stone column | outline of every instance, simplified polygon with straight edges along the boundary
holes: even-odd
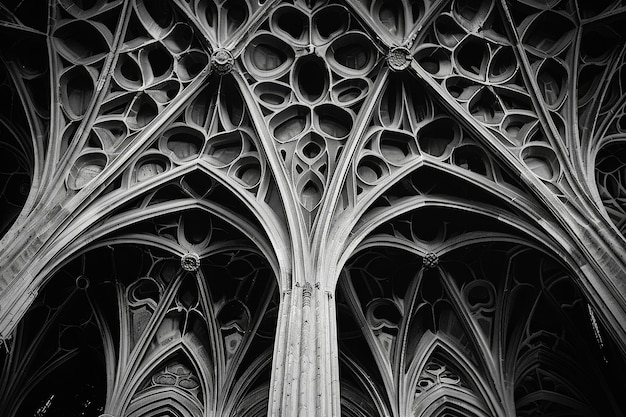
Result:
[[[340,415],[338,360],[338,353],[336,331],[336,317],[333,293],[324,290],[318,285],[307,282],[303,284],[297,283],[289,290],[283,292],[275,345],[269,404],[269,415],[287,417],[334,417]]]

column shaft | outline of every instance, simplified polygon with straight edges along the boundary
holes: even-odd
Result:
[[[295,285],[291,291],[284,292],[279,318],[277,337],[275,342],[273,371],[270,392],[269,415],[275,416],[324,417],[340,416],[338,364],[335,309],[332,294],[307,283],[302,286]]]

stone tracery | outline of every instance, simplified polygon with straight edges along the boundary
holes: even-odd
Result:
[[[0,32],[20,38],[0,45],[0,90],[11,97],[11,105],[0,104],[0,150],[11,152],[0,170],[0,206],[10,211],[1,221],[0,334],[11,351],[2,358],[1,411],[50,417],[75,402],[81,411],[129,415],[239,415],[454,416],[556,415],[565,409],[585,415],[625,413],[619,395],[626,331],[624,215],[624,9],[617,1],[532,1],[262,0],[59,0],[40,10],[33,2],[4,1],[0,8]],[[70,390],[52,391],[48,382],[68,369],[77,371],[89,360],[99,364],[98,376],[79,376],[88,388],[72,399]]]

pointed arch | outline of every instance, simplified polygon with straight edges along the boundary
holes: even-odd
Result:
[[[352,231],[351,235],[344,245],[338,265],[344,265],[348,258],[359,250],[360,244],[373,245],[374,241],[369,241],[368,237],[375,233],[377,228],[390,223],[406,214],[428,208],[435,208],[454,211],[460,213],[470,213],[477,216],[477,219],[482,217],[488,226],[497,226],[505,231],[514,239],[518,236],[531,235],[542,243],[550,246],[554,244],[552,239],[538,229],[532,228],[520,218],[500,207],[483,204],[479,206],[475,203],[448,196],[437,196],[419,195],[403,198],[395,201],[392,207],[382,207],[371,211],[368,216],[361,219],[360,224]],[[425,243],[420,249],[425,252],[434,249]],[[437,252],[447,249],[437,247]],[[488,233],[494,233],[494,230],[487,229]],[[470,241],[471,236],[465,236]]]
[[[164,415],[171,415],[177,417],[194,417],[202,415],[203,411],[193,399],[190,395],[173,388],[156,388],[147,391],[141,394],[131,402],[126,412],[127,417],[156,417]]]
[[[438,207],[455,210],[459,213],[473,213],[483,217],[495,227],[499,222],[502,229],[524,235],[529,234],[540,239],[549,246],[564,246],[557,251],[571,252],[575,243],[559,237],[555,243],[554,238],[559,235],[558,227],[548,214],[521,189],[504,181],[501,185],[479,175],[469,177],[466,169],[450,166],[437,162],[423,160],[410,164],[404,172],[392,181],[381,184],[371,191],[377,198],[367,197],[349,210],[338,214],[337,226],[329,232],[331,242],[326,251],[325,264],[337,263],[341,267],[356,249],[362,240],[379,226],[390,222],[404,213],[429,207]]]
[[[180,344],[173,346],[151,358],[136,375],[133,382],[129,381],[127,391],[129,395],[126,405],[117,405],[123,414],[129,416],[158,415],[166,410],[173,412],[177,415],[194,417],[203,414],[206,404],[207,389],[204,377],[198,377],[201,373],[202,368],[197,365],[189,348],[185,346],[184,342],[180,342]]]
[[[257,244],[260,238],[251,238],[259,230],[245,222],[235,227],[225,212],[208,203],[198,205],[194,198],[179,206],[158,203],[154,206],[141,206],[135,211],[136,217],[116,224],[122,217],[110,219],[113,229],[104,224],[88,239],[75,242],[64,258],[56,260],[58,266],[52,270],[54,276],[69,263],[79,264],[80,282],[107,282],[113,285],[117,311],[100,320],[111,338],[109,361],[113,364],[106,369],[108,382],[107,410],[118,415],[133,398],[134,392],[144,384],[146,374],[155,371],[154,364],[179,352],[186,352],[204,395],[197,401],[203,409],[211,409],[217,412],[236,403],[251,388],[240,379],[254,376],[246,367],[258,374],[269,368],[276,315],[268,318],[268,311],[277,307],[275,274],[276,262],[270,262]],[[180,258],[189,250],[196,251],[201,257],[196,272],[186,272]],[[145,398],[159,402],[159,392],[169,392],[174,388],[151,388]],[[133,403],[137,410],[143,409],[144,400]],[[200,222],[187,224],[181,216]],[[182,394],[180,401],[193,409]],[[245,317],[238,315],[240,310],[246,312]]]
[[[0,402],[3,414],[10,416],[48,412],[64,414],[77,413],[97,413],[103,410],[112,381],[109,377],[115,368],[115,347],[105,319],[107,312],[101,301],[116,304],[110,297],[116,290],[106,283],[92,282],[81,273],[80,261],[73,261],[57,272],[55,279],[44,287],[32,307],[22,319],[12,340],[5,342],[10,350],[2,365],[0,376]]]
[[[476,404],[475,397],[462,391],[447,387],[442,387],[428,394],[421,404],[414,411],[416,415],[427,417],[490,417],[491,415]]]
[[[522,370],[509,370],[511,363],[517,363],[517,355],[524,353],[529,366],[527,374],[550,369],[550,362],[563,362],[566,354],[574,352],[570,346],[577,345],[576,338],[552,339],[541,336],[542,332],[553,334],[551,322],[563,323],[559,334],[584,331],[585,335],[575,336],[588,339],[592,337],[591,331],[579,330],[580,324],[572,326],[573,322],[589,322],[584,309],[580,310],[580,298],[569,299],[567,294],[574,292],[584,301],[583,290],[575,282],[576,270],[562,263],[554,263],[556,255],[548,246],[513,233],[466,237],[454,242],[440,252],[437,269],[443,274],[450,301],[465,331],[475,348],[471,361],[466,353],[459,354],[457,340],[446,336],[447,328],[442,333],[423,330],[430,328],[430,321],[419,324],[422,334],[419,344],[408,345],[402,350],[404,355],[419,359],[409,362],[407,387],[416,387],[418,378],[424,371],[425,361],[432,356],[436,345],[441,353],[442,347],[458,369],[464,370],[466,379],[472,382],[476,394],[483,405],[482,413],[504,416],[514,412],[518,395],[522,398],[523,410],[540,400],[550,404],[551,393],[542,397],[531,390],[527,395],[518,394],[513,395],[512,387],[501,381]],[[385,389],[392,392],[391,398],[410,398],[402,386],[403,374],[398,374],[390,364],[396,359],[392,356],[385,360],[385,354],[376,354],[382,348],[368,329],[389,329],[391,336],[385,339],[390,347],[398,344],[393,337],[402,337],[402,329],[394,336],[393,329],[402,327],[399,320],[394,321],[389,309],[384,315],[382,307],[374,316],[378,319],[375,323],[369,320],[369,309],[385,300],[405,315],[413,308],[407,298],[395,293],[395,288],[406,288],[408,283],[383,286],[383,276],[397,276],[399,268],[419,268],[423,266],[400,258],[378,262],[376,252],[385,247],[407,251],[424,260],[423,269],[427,268],[428,247],[417,242],[408,245],[396,236],[379,238],[375,235],[358,250],[365,261],[360,267],[378,278],[353,284],[347,287],[341,283],[339,290],[348,292],[351,306],[356,309],[359,325],[382,373]],[[519,291],[511,282],[524,285],[534,279],[539,280],[558,311],[537,310],[535,296],[520,298],[519,303],[528,306],[528,313],[507,306]],[[605,406],[617,411],[614,394],[608,394],[604,402],[598,399],[601,391],[582,383],[578,389],[594,398],[585,407],[598,410]],[[543,339],[551,347],[549,340],[567,348],[550,360],[539,351],[524,346],[534,340],[541,343]],[[580,360],[572,359],[571,366],[560,364],[556,372],[577,368],[583,357],[590,358],[590,369],[597,369],[597,353],[581,354],[594,346],[579,345]],[[597,376],[600,385],[610,384],[615,375],[605,366]],[[506,266],[508,257],[513,258],[517,252],[528,254],[516,260],[523,271]],[[543,317],[544,324],[536,323],[531,331],[523,317]],[[565,381],[582,381],[580,375],[567,371],[561,378]],[[503,247],[501,255],[476,254],[499,246]],[[576,318],[565,315],[559,311],[576,307]],[[511,342],[498,341],[497,333],[505,337],[514,336]],[[433,277],[425,278],[418,275],[418,282],[432,282]],[[476,269],[475,263],[481,259],[485,270]],[[536,274],[532,265],[536,263],[544,269]],[[624,365],[616,358],[613,366],[620,368]],[[460,269],[466,261],[470,267],[471,271]],[[412,411],[399,408],[397,412],[402,415]],[[496,352],[501,352],[503,359],[498,361]],[[552,263],[540,261],[544,258],[552,259]],[[531,366],[533,357],[540,361]],[[561,284],[565,280],[570,281],[569,286]],[[576,393],[567,397],[574,401]],[[368,314],[360,313],[361,308],[367,310]],[[391,347],[389,354],[398,349]],[[443,397],[451,398],[449,393]],[[501,315],[506,310],[506,317]]]
[[[530,243],[501,241],[484,244],[476,244],[448,253],[442,265],[459,295],[458,302],[476,334],[485,342],[484,354],[494,359],[487,367],[490,371],[494,389],[499,390],[505,414],[525,412],[531,414],[542,408],[532,408],[542,402],[547,407],[559,408],[560,399],[551,405],[551,390],[571,402],[585,404],[584,409],[620,414],[621,408],[615,404],[619,395],[614,389],[621,384],[611,369],[623,369],[623,360],[611,356],[611,367],[603,366],[602,348],[594,342],[588,301],[581,283],[576,280],[576,272],[547,248]],[[514,383],[502,384],[503,379]],[[524,406],[518,405],[521,398]]]
[[[33,265],[38,271],[35,279],[29,283],[32,291],[36,292],[41,283],[46,281],[53,271],[69,257],[91,243],[112,235],[127,241],[123,230],[138,222],[144,222],[173,213],[183,213],[187,211],[199,210],[236,231],[240,239],[247,241],[246,245],[257,248],[269,262],[277,278],[284,277],[291,266],[285,243],[284,231],[279,220],[272,215],[261,215],[260,205],[248,200],[246,205],[255,211],[258,217],[245,213],[241,216],[233,216],[232,209],[223,203],[201,198],[189,193],[180,195],[176,201],[161,202],[159,194],[151,193],[149,187],[144,194],[119,201],[115,204],[102,206],[97,205],[81,214],[76,221],[76,227],[62,231],[58,237],[47,244],[45,253],[40,253],[41,258]],[[154,242],[182,256],[191,249],[170,240],[144,234],[144,239]],[[186,170],[174,176],[170,181],[184,183]],[[263,219],[261,225],[255,222],[256,218]],[[195,172],[192,168],[187,175],[191,175]],[[112,208],[119,208],[118,214]],[[263,225],[269,229],[260,230]]]
[[[433,352],[443,353],[450,366],[463,370],[466,387],[473,387],[475,397],[474,402],[493,415],[506,416],[501,404],[503,395],[491,381],[499,375],[491,368],[493,363],[490,351],[463,310],[459,305],[458,294],[443,274],[443,267],[428,267],[422,258],[426,258],[425,254],[407,253],[392,244],[387,246],[380,241],[375,245],[354,255],[354,260],[345,267],[346,273],[339,282],[338,293],[347,300],[356,320],[356,326],[363,335],[373,358],[374,370],[371,364],[362,370],[371,378],[379,372],[382,377],[380,383],[381,394],[390,404],[390,415],[406,415],[411,414],[419,378],[428,360],[434,356]]]
[[[482,374],[480,368],[455,346],[452,340],[446,340],[446,335],[434,335],[424,346],[420,347],[420,353],[415,356],[421,359],[414,362],[411,372],[412,375],[409,386],[414,395],[407,403],[407,413],[438,416],[439,410],[457,404],[463,404],[463,409],[471,410],[479,416],[502,416],[506,415],[499,398],[495,395],[493,382],[489,380],[489,374]],[[432,409],[436,403],[436,408]]]

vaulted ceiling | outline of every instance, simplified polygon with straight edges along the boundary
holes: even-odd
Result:
[[[94,361],[101,369],[80,398],[91,402],[84,410],[135,415],[165,412],[164,395],[176,397],[171,413],[265,416],[279,379],[277,360],[295,310],[280,310],[292,293],[324,292],[332,307],[315,318],[337,373],[343,413],[348,416],[465,415],[557,415],[564,410],[581,415],[624,413],[619,397],[626,345],[626,32],[626,8],[617,0],[430,1],[58,0],[2,0],[0,8],[0,335],[11,353],[4,356],[2,410],[9,414],[51,415],[49,386],[56,375]]]

